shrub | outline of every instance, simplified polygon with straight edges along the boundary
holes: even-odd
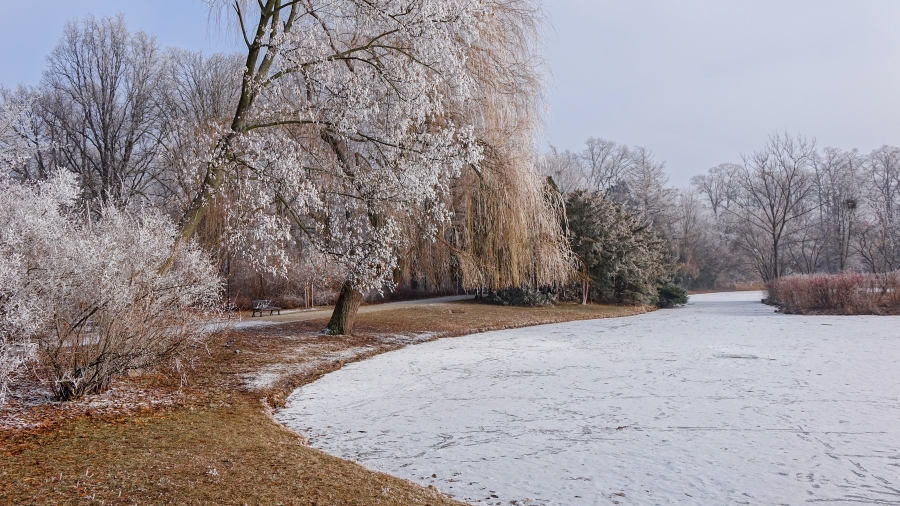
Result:
[[[556,297],[553,293],[548,293],[532,288],[510,288],[496,292],[493,292],[485,297],[484,301],[489,303],[506,306],[508,305],[533,307],[540,306],[553,305],[556,301]]]
[[[216,272],[202,251],[192,243],[180,247],[171,269],[162,274],[158,270],[175,250],[176,227],[169,220],[153,212],[131,213],[103,207],[97,220],[86,219],[70,208],[78,189],[73,176],[63,172],[42,184],[32,185],[6,181],[0,189],[0,253],[8,260],[4,276],[12,282],[6,285],[0,302],[3,360],[16,355],[20,364],[24,353],[12,354],[14,344],[20,350],[31,345],[58,399],[67,400],[102,391],[116,375],[155,365],[181,352],[191,341],[200,338],[197,332],[218,300],[220,285]]]
[[[848,271],[836,274],[818,274],[789,276],[772,281],[766,285],[767,295],[765,302],[777,306],[786,313],[807,314],[842,314],[853,315],[876,314],[900,314],[900,271],[878,274],[866,274]]]
[[[659,296],[657,304],[658,308],[667,308],[679,305],[685,305],[688,301],[687,293],[684,288],[675,284],[675,283],[670,282],[659,286],[658,291]]]

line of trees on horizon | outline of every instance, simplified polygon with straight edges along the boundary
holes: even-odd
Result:
[[[724,163],[692,178],[689,188],[669,187],[663,163],[655,160],[651,151],[644,148],[631,148],[604,139],[590,138],[581,152],[552,150],[544,156],[543,169],[568,196],[588,193],[616,204],[650,225],[677,266],[679,284],[691,289],[711,289],[739,282],[756,281],[768,282],[789,274],[835,273],[851,270],[874,273],[893,272],[900,266],[900,148],[886,145],[865,155],[856,149],[818,148],[815,141],[799,135],[773,134],[761,148],[742,158],[742,164]]]

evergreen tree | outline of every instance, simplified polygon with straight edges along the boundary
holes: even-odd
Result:
[[[566,202],[568,229],[572,250],[580,258],[583,281],[583,299],[605,302],[649,304],[660,304],[660,288],[666,287],[666,294],[678,288],[671,284],[674,273],[673,265],[667,257],[664,243],[654,232],[649,224],[643,222],[636,216],[628,212],[623,205],[603,198],[599,193],[579,190],[571,193]],[[683,303],[683,289],[680,297],[676,297],[674,303]],[[670,305],[670,297],[666,297],[666,305]]]

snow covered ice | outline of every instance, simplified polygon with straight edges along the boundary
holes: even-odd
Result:
[[[695,295],[687,307],[634,317],[577,322],[478,334],[417,345],[349,365],[293,393],[278,420],[308,437],[314,447],[372,468],[436,488],[462,501],[485,504],[792,504],[817,503],[900,504],[900,317],[815,317],[782,315],[759,303],[759,292]]]

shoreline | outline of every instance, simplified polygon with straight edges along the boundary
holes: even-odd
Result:
[[[486,331],[579,320],[629,316],[647,311],[639,307],[561,305],[550,308],[518,308],[465,302],[421,303],[413,307],[360,314],[356,337],[321,336],[318,332],[325,320],[310,320],[227,331],[211,339],[183,386],[170,374],[156,373],[126,379],[105,395],[106,411],[89,408],[96,398],[46,409],[41,415],[51,423],[19,431],[0,431],[0,452],[10,464],[0,472],[0,502],[27,503],[37,497],[48,502],[75,503],[87,498],[114,504],[136,502],[248,502],[310,504],[459,504],[417,484],[371,471],[354,463],[328,456],[303,444],[302,438],[269,417],[292,391],[348,364],[418,343]],[[272,377],[263,388],[248,387],[247,376],[274,369]],[[174,398],[164,406],[153,406],[154,396]],[[120,392],[143,396],[131,400],[117,396]],[[117,453],[115,460],[103,457]]]

